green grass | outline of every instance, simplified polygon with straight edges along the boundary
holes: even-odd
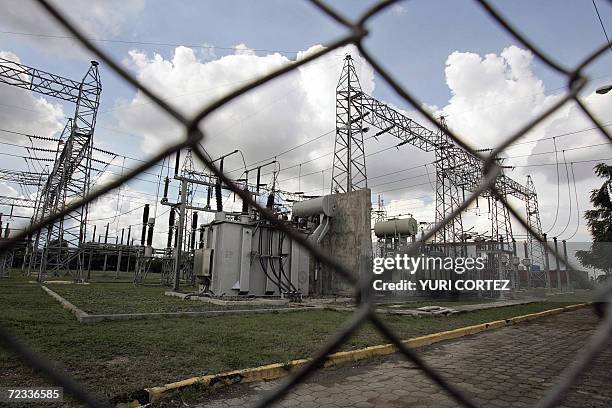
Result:
[[[0,322],[34,349],[56,362],[60,368],[86,384],[89,389],[105,398],[198,375],[214,373],[311,356],[350,317],[350,313],[318,310],[285,314],[275,314],[153,320],[115,321],[84,326],[79,324],[71,313],[65,310],[36,284],[29,284],[22,279],[0,280]],[[382,316],[403,339],[450,329],[559,307],[561,303],[537,303],[451,316],[418,318],[402,316]],[[0,350],[0,383],[4,386],[44,385],[46,381],[4,350]],[[385,342],[371,326],[365,326],[343,346],[344,350],[357,348]],[[134,303],[147,303],[164,302],[166,298],[147,287],[130,288],[129,297]],[[104,296],[110,296],[114,289],[99,285]],[[74,286],[52,285],[53,289],[64,290]],[[97,288],[96,284],[79,287]],[[113,298],[102,301],[113,303]]]
[[[216,305],[195,300],[185,300],[175,297],[165,296],[164,292],[170,289],[166,287],[156,286],[136,286],[132,284],[96,283],[88,285],[49,285],[49,288],[87,313],[92,314],[144,313],[196,311],[265,308],[274,308],[280,306],[272,305],[252,305],[247,301],[240,305],[224,306]]]
[[[90,274],[90,280],[93,282],[104,283],[102,282],[113,283],[121,282],[124,283],[132,283],[134,277],[133,272],[120,271],[118,275],[115,271],[107,270],[108,271],[92,270]],[[32,271],[30,277],[23,276],[20,269],[10,269],[10,280],[24,282],[31,281],[35,281],[37,277],[37,271]],[[46,278],[47,281],[70,281],[74,278],[67,272],[62,272],[57,275],[49,274]],[[160,282],[160,274],[148,273],[144,283],[159,284]]]

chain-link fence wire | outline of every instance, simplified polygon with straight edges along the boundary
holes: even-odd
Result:
[[[380,1],[366,11],[355,21],[350,20],[321,0],[309,0],[310,4],[346,30],[346,34],[329,44],[323,49],[259,78],[208,104],[194,117],[187,117],[160,98],[155,91],[141,83],[106,53],[90,41],[82,30],[47,0],[37,0],[41,7],[57,22],[126,82],[141,92],[178,122],[185,130],[184,140],[163,150],[129,172],[91,193],[82,200],[69,204],[61,211],[33,225],[0,244],[0,255],[6,253],[19,241],[123,184],[160,161],[184,148],[190,148],[203,164],[236,194],[257,210],[265,220],[303,247],[322,264],[328,267],[353,286],[359,305],[348,322],[310,361],[257,403],[257,407],[267,406],[279,400],[324,364],[328,355],[336,351],[363,325],[369,322],[408,359],[413,362],[459,404],[468,407],[477,407],[477,403],[424,361],[417,352],[405,345],[389,326],[378,317],[373,309],[371,276],[358,278],[335,259],[322,251],[279,219],[273,212],[255,202],[250,195],[226,176],[207,158],[202,143],[206,141],[206,136],[199,128],[200,123],[212,113],[241,96],[342,46],[354,44],[365,59],[393,90],[426,118],[435,127],[449,136],[455,143],[484,162],[481,184],[462,204],[409,248],[408,254],[415,254],[419,246],[434,236],[444,225],[462,212],[480,195],[485,193],[497,198],[507,207],[513,218],[545,245],[560,264],[569,267],[564,258],[535,231],[531,229],[524,217],[507,202],[503,194],[496,189],[495,182],[501,171],[494,158],[567,103],[575,102],[608,142],[612,142],[612,137],[577,96],[589,81],[583,71],[610,48],[607,43],[598,48],[573,69],[569,69],[538,47],[498,13],[486,0],[474,0],[495,21],[516,40],[533,52],[540,61],[567,79],[567,93],[552,106],[508,137],[486,156],[474,150],[451,130],[443,126],[426,111],[420,101],[400,85],[392,75],[382,67],[362,43],[368,32],[366,25],[372,18],[402,0]],[[594,333],[571,364],[563,370],[558,381],[538,403],[538,407],[553,407],[563,400],[565,392],[575,384],[582,373],[605,347],[612,336],[612,280],[599,287],[595,305],[602,320]],[[0,341],[27,364],[38,370],[78,400],[94,407],[109,407],[109,403],[101,400],[68,375],[56,369],[53,363],[30,348],[11,334],[6,328],[0,326]]]

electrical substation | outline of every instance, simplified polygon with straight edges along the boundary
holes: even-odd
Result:
[[[459,214],[448,222],[443,222],[481,182],[485,163],[455,143],[445,132],[421,124],[363,92],[350,54],[337,63],[343,66],[336,90],[336,126],[331,189],[327,195],[308,196],[301,192],[283,190],[278,176],[283,166],[276,159],[244,169],[241,178],[232,181],[285,224],[325,252],[339,259],[360,278],[370,277],[373,258],[407,253],[413,244],[436,223],[445,226],[414,253],[432,256],[481,256],[486,258],[486,268],[478,272],[481,279],[509,279],[513,289],[568,287],[571,273],[551,264],[544,244],[532,234],[517,242],[508,209],[496,197],[486,192],[479,198],[488,207],[490,230],[476,235]],[[174,293],[234,301],[255,298],[300,301],[306,298],[353,295],[349,286],[310,256],[308,251],[263,218],[256,209],[244,203],[240,211],[227,209],[224,200],[229,187],[196,160],[188,149],[177,152],[173,165],[165,164],[158,178],[158,196],[142,207],[142,224],[113,229],[91,215],[91,205],[80,207],[56,219],[45,228],[23,239],[0,262],[0,274],[21,273],[42,282],[50,276],[63,276],[75,283],[91,282],[92,267],[107,271],[114,266],[117,277],[129,275],[135,285],[151,284],[164,285]],[[0,169],[0,181],[36,191],[28,196],[0,197],[2,239],[61,212],[90,193],[94,181],[109,168],[104,156],[121,157],[121,153],[96,148],[95,128],[102,90],[103,68],[93,60],[81,79],[74,79],[0,58],[0,86],[14,87],[73,104],[75,110],[58,139],[22,133],[22,137],[38,143],[27,148],[26,161],[39,164],[29,170]],[[367,172],[364,133],[375,128],[374,138],[385,135],[398,139],[397,148],[417,148],[435,156],[435,212],[429,220],[387,217],[383,205],[372,208]],[[542,234],[536,187],[530,177],[521,183],[502,173],[495,182],[502,195],[523,200],[528,226]],[[224,155],[210,159],[222,172],[230,156],[243,153],[231,147]],[[444,271],[429,268],[419,272],[433,278],[450,279]],[[474,296],[499,297],[500,291],[474,291]],[[168,211],[167,226],[154,210],[157,206]],[[164,234],[165,246],[154,246],[154,234]],[[48,171],[42,171],[41,161],[46,161]]]
[[[0,407],[15,402],[28,406],[142,408],[327,407],[612,407],[612,103],[611,42],[612,1],[519,2],[283,1],[206,2],[8,0],[0,17],[0,313]]]

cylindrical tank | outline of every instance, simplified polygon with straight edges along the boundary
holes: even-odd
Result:
[[[299,218],[310,217],[308,216],[323,214],[329,217],[334,217],[336,209],[335,198],[331,195],[324,196],[308,200],[293,203],[292,214],[294,218]]]
[[[375,224],[374,229],[375,234],[377,237],[392,236],[396,235],[405,236],[415,236],[418,231],[418,224],[416,220],[412,218],[399,219],[395,219],[379,222]]]

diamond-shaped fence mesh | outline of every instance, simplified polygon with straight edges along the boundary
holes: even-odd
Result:
[[[258,402],[257,406],[267,406],[279,400],[324,364],[327,356],[337,350],[364,324],[371,323],[381,335],[395,345],[401,354],[411,361],[460,405],[474,407],[479,405],[423,360],[416,351],[406,346],[390,327],[377,316],[373,307],[370,280],[359,282],[353,273],[289,227],[269,210],[260,206],[252,197],[218,169],[204,153],[203,146],[208,139],[198,126],[214,112],[242,95],[252,91],[342,46],[354,44],[379,76],[400,96],[459,146],[482,160],[485,164],[480,185],[452,213],[421,237],[411,248],[415,252],[419,245],[433,237],[443,226],[468,207],[480,194],[487,193],[501,201],[524,228],[543,242],[562,265],[566,265],[564,258],[538,235],[495,187],[496,178],[502,173],[494,158],[564,105],[573,101],[598,129],[604,139],[612,143],[612,137],[581,100],[578,94],[589,81],[583,71],[605,52],[609,52],[609,45],[605,43],[574,68],[568,68],[546,53],[505,19],[486,0],[476,0],[480,7],[504,30],[525,47],[532,51],[541,62],[567,79],[567,91],[563,97],[537,117],[506,138],[487,155],[473,150],[456,134],[433,118],[422,106],[421,102],[398,82],[372,55],[362,42],[368,35],[367,24],[373,17],[392,6],[400,0],[379,1],[354,21],[338,13],[322,0],[310,0],[311,5],[343,27],[346,33],[321,50],[252,81],[205,106],[193,117],[187,117],[164,101],[153,88],[145,86],[90,40],[85,32],[47,0],[37,0],[41,7],[84,46],[127,83],[144,94],[155,104],[182,125],[185,133],[182,141],[163,150],[147,161],[101,188],[92,191],[82,200],[69,204],[60,212],[43,220],[0,244],[0,255],[7,253],[19,241],[121,185],[181,149],[190,148],[203,164],[235,193],[257,210],[268,222],[305,248],[324,265],[330,268],[354,287],[360,304],[350,320],[327,344],[323,345],[310,362],[293,374],[276,389]],[[539,402],[539,407],[552,407],[562,401],[564,394],[605,347],[612,334],[612,309],[609,305],[612,285],[610,280],[600,288],[597,306],[601,319],[599,326],[580,353],[561,374],[557,383],[553,385]],[[0,339],[4,347],[18,355],[23,362],[40,371],[78,400],[94,407],[110,406],[87,391],[84,386],[56,368],[44,356],[34,352],[4,328],[0,326]]]

